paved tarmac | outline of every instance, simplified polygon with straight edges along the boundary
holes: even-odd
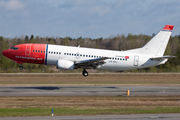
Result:
[[[129,85],[125,86],[0,86],[0,96],[86,96],[93,95],[104,96],[102,95],[110,96],[114,96],[121,95],[125,96],[127,90],[130,90],[130,94],[131,96],[142,95],[180,95],[180,86],[153,86],[133,85],[127,86]],[[138,114],[134,115],[106,115],[86,116],[59,116],[31,117],[14,117],[0,118],[0,120],[51,120],[102,120],[120,120],[118,119],[125,120],[135,120],[133,119],[140,120],[149,120],[153,119],[160,120],[176,120],[180,119],[180,114]]]
[[[180,118],[180,114],[136,114],[134,115],[104,115],[88,116],[53,116],[37,117],[12,117],[4,118],[0,118],[0,120],[153,120],[151,119],[160,120],[179,120]]]
[[[180,95],[180,86],[146,86],[133,85],[129,86],[31,86],[18,86],[0,86],[0,96],[113,96],[122,95],[122,96],[126,95],[128,89],[129,91],[130,89],[130,94],[131,96],[142,95]]]

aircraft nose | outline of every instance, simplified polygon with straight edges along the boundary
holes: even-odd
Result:
[[[5,56],[7,56],[8,52],[8,50],[5,50],[1,53]]]

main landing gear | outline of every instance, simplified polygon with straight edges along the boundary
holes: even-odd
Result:
[[[85,68],[82,73],[84,77],[87,77],[88,75],[88,73]]]

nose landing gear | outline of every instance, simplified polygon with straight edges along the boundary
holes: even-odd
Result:
[[[88,75],[88,73],[85,68],[82,73],[84,77],[87,77]]]
[[[23,63],[21,63],[21,65],[19,67],[20,70],[23,70]]]
[[[23,68],[23,66],[20,66],[19,69],[22,70]]]

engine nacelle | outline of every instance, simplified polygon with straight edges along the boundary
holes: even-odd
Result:
[[[57,63],[57,69],[69,70],[73,70],[74,68],[74,62],[65,60],[58,60]]]

